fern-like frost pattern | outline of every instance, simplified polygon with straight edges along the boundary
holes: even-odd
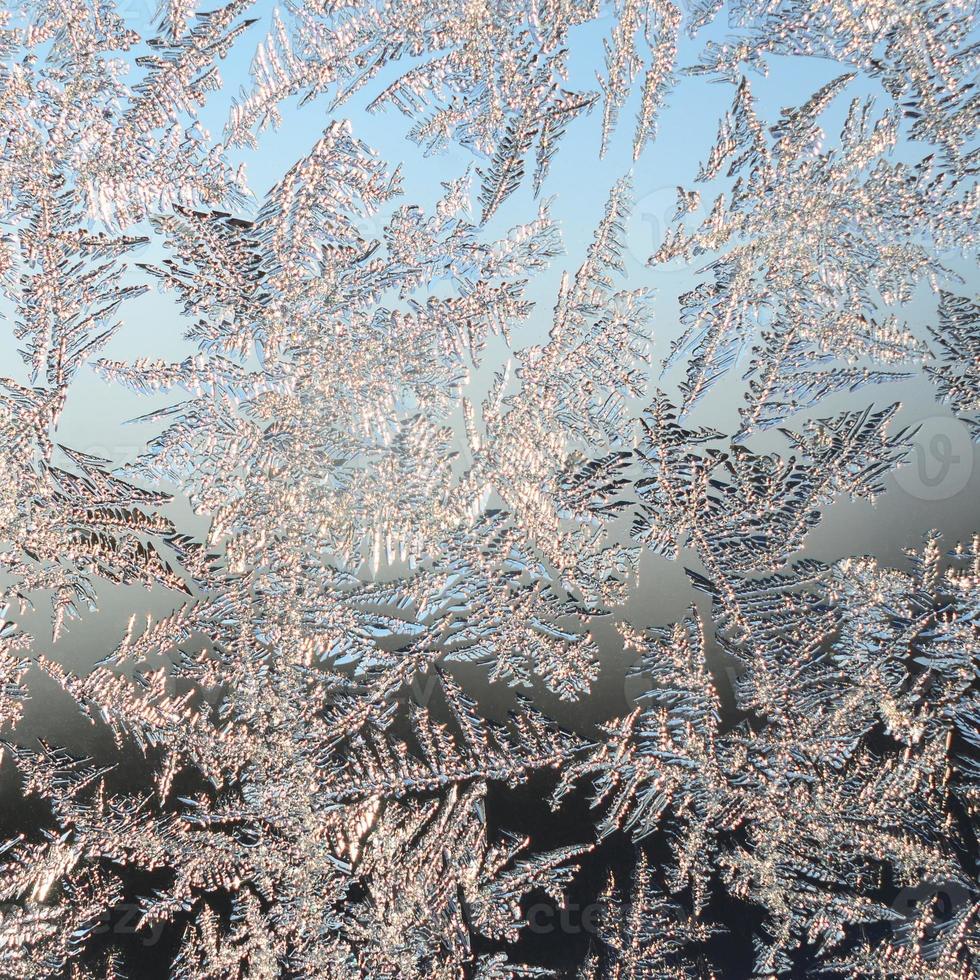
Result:
[[[835,976],[966,980],[980,973],[980,539],[969,530],[973,450],[980,437],[977,9],[968,0],[496,0],[450,4],[421,0],[162,1],[153,13],[115,0],[39,0],[0,12],[0,280],[5,343],[0,381],[0,705],[4,811],[0,857],[0,977],[314,980]],[[636,256],[635,205],[679,132],[674,115],[711,80],[721,112],[693,112],[683,128],[703,150],[653,248]],[[141,448],[125,460],[83,441],[78,421],[105,404],[125,405]],[[607,184],[589,238],[566,234],[570,174]],[[851,546],[848,528],[885,510],[897,522],[874,555]],[[924,467],[929,452],[968,475],[945,499]],[[380,123],[406,138],[403,160],[371,148]],[[767,76],[782,73],[807,92],[778,108]]]

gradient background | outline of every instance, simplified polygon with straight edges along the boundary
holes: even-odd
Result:
[[[980,453],[963,425],[935,400],[931,384],[917,379],[827,398],[814,414],[823,417],[841,410],[901,401],[903,408],[893,427],[923,422],[912,462],[888,477],[888,492],[875,503],[840,501],[828,508],[802,554],[828,561],[865,553],[901,568],[904,549],[918,546],[928,529],[940,529],[948,546],[969,538],[979,523]],[[649,395],[659,386],[672,393],[685,368],[683,362],[660,379],[660,362],[681,332],[676,298],[695,284],[697,266],[645,267],[645,261],[658,247],[675,206],[675,186],[695,187],[693,179],[715,140],[718,122],[731,105],[734,87],[682,75],[660,117],[658,137],[632,168],[636,206],[628,231],[626,270],[628,284],[656,289]],[[371,115],[364,109],[373,96],[408,65],[401,61],[331,115],[324,96],[300,108],[295,98],[284,105],[282,129],[260,137],[258,150],[232,151],[232,163],[243,162],[256,200],[311,148],[333,117],[351,119],[354,135],[372,145],[391,168],[402,164],[405,193],[360,230],[366,237],[380,233],[387,212],[408,201],[430,208],[441,195],[440,183],[482,163],[458,147],[430,159],[405,138],[412,121],[392,111]],[[537,306],[528,322],[513,334],[514,349],[540,343],[547,336],[560,276],[581,264],[613,181],[631,169],[632,128],[639,90],[623,109],[606,158],[598,160],[600,109],[572,122],[552,164],[543,194],[555,196],[552,214],[559,221],[566,253],[528,287]],[[137,396],[83,369],[75,379],[58,431],[59,442],[122,464],[133,461],[155,429],[150,425],[125,422],[178,399],[177,395]],[[46,604],[19,623],[38,637],[35,649],[82,673],[119,643],[130,615],[162,615],[179,605],[181,597],[170,592],[99,584],[100,611],[83,615],[56,644],[51,644]],[[124,325],[103,353],[110,359],[181,358],[191,351],[181,335],[188,326],[171,296],[152,291],[123,307]],[[588,734],[596,721],[623,713],[637,683],[623,680],[629,663],[608,617],[593,628],[602,649],[603,670],[590,698],[576,704],[561,703],[540,686],[533,691],[537,705],[561,723]],[[33,697],[16,737],[23,744],[37,737],[93,756],[119,759],[108,737],[85,720],[54,683],[34,670],[28,678]],[[667,624],[682,616],[693,602],[707,612],[706,597],[692,589],[684,568],[700,569],[695,554],[686,550],[677,562],[646,555],[622,617],[638,623]],[[846,68],[828,60],[772,58],[769,77],[751,76],[761,118],[774,124],[782,106],[796,106]],[[532,785],[500,797],[505,825],[548,826],[546,837],[536,834],[535,845],[551,846],[582,839],[589,818],[584,800],[573,798],[557,817],[544,810],[542,787]],[[253,49],[268,31],[273,4],[266,1],[255,8],[260,18],[220,66],[224,85],[201,114],[206,128],[219,139],[231,100],[245,86]],[[567,88],[595,89],[594,69],[603,62],[602,40],[613,25],[609,17],[572,31]],[[691,415],[691,422],[735,432],[746,356]],[[500,716],[511,702],[512,693],[501,685],[489,686],[482,668],[461,665],[452,669],[489,715]],[[486,236],[493,237],[536,213],[528,180],[488,223]],[[824,116],[828,144],[834,144],[850,98],[880,92],[882,108],[891,102],[874,80],[859,76]],[[901,313],[919,338],[936,322],[936,297],[923,285]],[[11,330],[12,309],[2,304],[5,323],[0,324],[0,374],[28,381]],[[26,811],[11,792],[11,767],[0,769],[1,822],[22,822]],[[693,40],[682,34],[677,63],[692,64],[705,42],[726,33],[723,19]],[[132,27],[148,36],[154,4],[147,0],[126,0],[118,5]],[[478,390],[509,355],[499,337],[489,347],[474,388]],[[168,510],[181,529],[200,532],[207,525],[178,496]],[[945,258],[966,280],[953,290],[975,297],[980,277],[972,264],[958,257]],[[748,442],[756,450],[786,446],[781,437],[771,432]],[[163,254],[153,241],[133,260],[157,263]],[[722,700],[731,705],[724,663],[715,664]],[[946,460],[937,455],[936,435],[950,439],[953,456]],[[570,936],[566,953],[578,957],[587,938]],[[135,752],[127,762],[134,777],[142,764]],[[910,159],[922,155],[919,146],[906,148]],[[550,940],[532,935],[529,945]],[[798,429],[803,412],[790,423]]]

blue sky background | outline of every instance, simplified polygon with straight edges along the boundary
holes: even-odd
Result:
[[[625,284],[656,289],[650,395],[658,384],[671,391],[683,372],[683,365],[660,381],[659,363],[680,331],[676,297],[694,285],[696,268],[649,269],[642,263],[656,248],[674,206],[674,187],[689,187],[714,142],[719,119],[730,108],[735,88],[698,77],[682,77],[660,117],[658,137],[635,165],[630,158],[639,86],[623,110],[606,158],[598,160],[601,108],[572,122],[554,160],[543,193],[555,198],[552,212],[561,228],[566,253],[528,288],[537,305],[531,319],[512,339],[516,349],[541,342],[547,334],[560,276],[581,264],[613,181],[632,169],[637,207],[628,232]],[[924,381],[873,388],[822,403],[817,414],[828,415],[843,408],[903,401],[903,423],[930,419],[928,432],[952,433],[957,460],[952,479],[957,491],[939,499],[923,499],[914,479],[891,479],[894,490],[877,503],[837,503],[809,541],[807,553],[826,560],[872,552],[888,563],[901,562],[901,549],[918,543],[930,527],[943,529],[950,544],[969,535],[975,526],[980,495],[980,459]],[[233,150],[231,160],[243,163],[257,200],[309,151],[333,117],[351,119],[354,132],[392,166],[402,164],[404,193],[388,210],[410,201],[429,210],[442,193],[440,183],[462,173],[469,164],[484,164],[462,148],[429,158],[405,138],[412,120],[391,110],[370,115],[365,107],[382,87],[408,67],[406,61],[393,66],[331,116],[325,96],[298,108],[296,98],[283,106],[284,125],[260,137],[258,150]],[[128,426],[124,422],[176,398],[135,396],[85,370],[75,381],[58,433],[65,444],[124,463],[132,460],[151,431],[146,425]],[[147,357],[181,358],[191,351],[181,335],[187,326],[171,296],[152,291],[123,308],[124,325],[103,354],[119,361]],[[115,645],[133,608],[164,612],[175,604],[172,593],[103,588],[104,607],[74,626],[58,647],[57,657],[76,670],[88,665]],[[845,68],[828,60],[774,58],[769,77],[751,76],[761,118],[774,124],[782,107],[798,105]],[[691,561],[671,562],[644,558],[639,585],[627,608],[647,622],[670,622],[695,598],[683,569]],[[219,139],[233,98],[248,81],[248,70],[255,47],[268,31],[273,3],[257,5],[259,20],[220,66],[225,88],[214,95],[202,115],[205,127]],[[594,69],[602,64],[602,41],[613,25],[608,16],[571,32],[568,88],[596,89]],[[714,390],[692,421],[734,432],[743,391],[741,364]],[[489,239],[536,213],[528,180],[487,224]],[[875,80],[859,77],[825,114],[828,141],[834,144],[850,98],[882,91]],[[924,336],[935,315],[936,298],[923,287],[903,313],[917,334]],[[682,33],[678,64],[692,64],[706,41],[725,35],[724,20],[692,40]],[[8,325],[0,330],[3,373],[24,377]],[[129,0],[119,5],[137,31],[146,32],[153,9],[145,0]],[[179,499],[171,510],[182,527],[203,526]],[[605,696],[621,699],[621,670],[614,664]],[[491,373],[508,354],[501,344],[491,350],[484,368]],[[540,703],[559,717],[582,710],[551,703],[546,695]],[[152,242],[136,260],[154,262],[163,256],[158,244]],[[976,294],[976,270],[962,266],[969,280],[963,291]],[[384,212],[363,233],[380,233]],[[49,725],[73,722],[45,720],[47,737],[59,740]],[[597,690],[597,703],[603,702],[603,680]],[[908,148],[909,157],[919,156],[918,147]],[[779,447],[779,437],[764,437]],[[890,101],[882,92],[881,108]]]

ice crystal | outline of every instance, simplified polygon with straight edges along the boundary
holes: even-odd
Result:
[[[161,3],[150,24],[113,0],[48,0],[4,7],[0,24],[0,288],[7,331],[0,391],[0,697],[4,839],[0,847],[0,974],[14,978],[413,978],[797,976],[970,977],[980,971],[976,829],[980,806],[980,546],[958,509],[929,508],[969,486],[972,442],[980,441],[975,10],[967,2],[544,0],[446,5],[423,0]],[[634,193],[665,158],[655,140],[701,75],[731,86],[717,130],[694,117],[703,159],[677,189],[677,210],[648,254],[636,255]],[[80,440],[96,383],[114,405],[144,399],[140,453],[125,461]],[[603,195],[590,239],[567,239],[567,177],[586,158]],[[762,76],[815,58],[828,70],[794,105],[775,112]],[[880,502],[903,523],[872,556],[848,537]],[[408,140],[402,165],[382,157],[364,136],[381,113]],[[300,142],[268,132],[297,118],[307,127]],[[968,472],[944,498],[937,491],[953,465]],[[544,909],[564,923],[555,936],[532,913]],[[169,343],[141,328],[151,309]],[[99,651],[68,645],[97,632]],[[922,467],[938,446],[939,477]],[[254,52],[249,83],[235,76]]]
[[[260,45],[253,67],[254,86],[234,106],[227,130],[232,142],[253,142],[255,130],[280,121],[280,102],[300,92],[306,100],[327,92],[339,106],[364,87],[372,86],[371,112],[392,107],[414,119],[410,138],[434,154],[455,141],[483,159],[480,201],[485,221],[523,181],[526,155],[535,151],[534,186],[539,190],[568,123],[597,103],[597,92],[564,89],[569,38],[579,27],[601,18],[610,6],[614,21],[606,46],[604,73],[597,73],[603,97],[602,148],[604,153],[620,110],[630,94],[637,75],[643,70],[641,102],[635,127],[634,157],[654,135],[656,116],[673,81],[680,10],[670,0],[606,2],[591,0],[560,0],[529,4],[506,2],[462,5],[459,9],[422,0],[385,0],[356,6],[303,3],[291,7],[288,23],[276,12],[272,31]],[[399,76],[385,87],[375,86],[375,79],[390,64],[398,64]],[[400,67],[410,56],[418,59],[417,65]]]

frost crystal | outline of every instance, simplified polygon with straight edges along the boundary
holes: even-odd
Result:
[[[980,442],[976,8],[966,1],[545,0],[442,4],[421,0],[162,2],[151,20],[113,0],[41,0],[0,9],[0,290],[6,326],[0,397],[0,714],[4,803],[0,844],[0,976],[14,978],[425,978],[794,976],[965,978],[980,973],[980,635],[980,538],[970,535],[974,443]],[[679,132],[700,152],[651,248],[638,248],[636,199],[675,155]],[[84,440],[107,419],[134,422],[132,455]],[[706,109],[704,77],[721,83],[720,122]],[[770,73],[801,95],[775,109]]]

